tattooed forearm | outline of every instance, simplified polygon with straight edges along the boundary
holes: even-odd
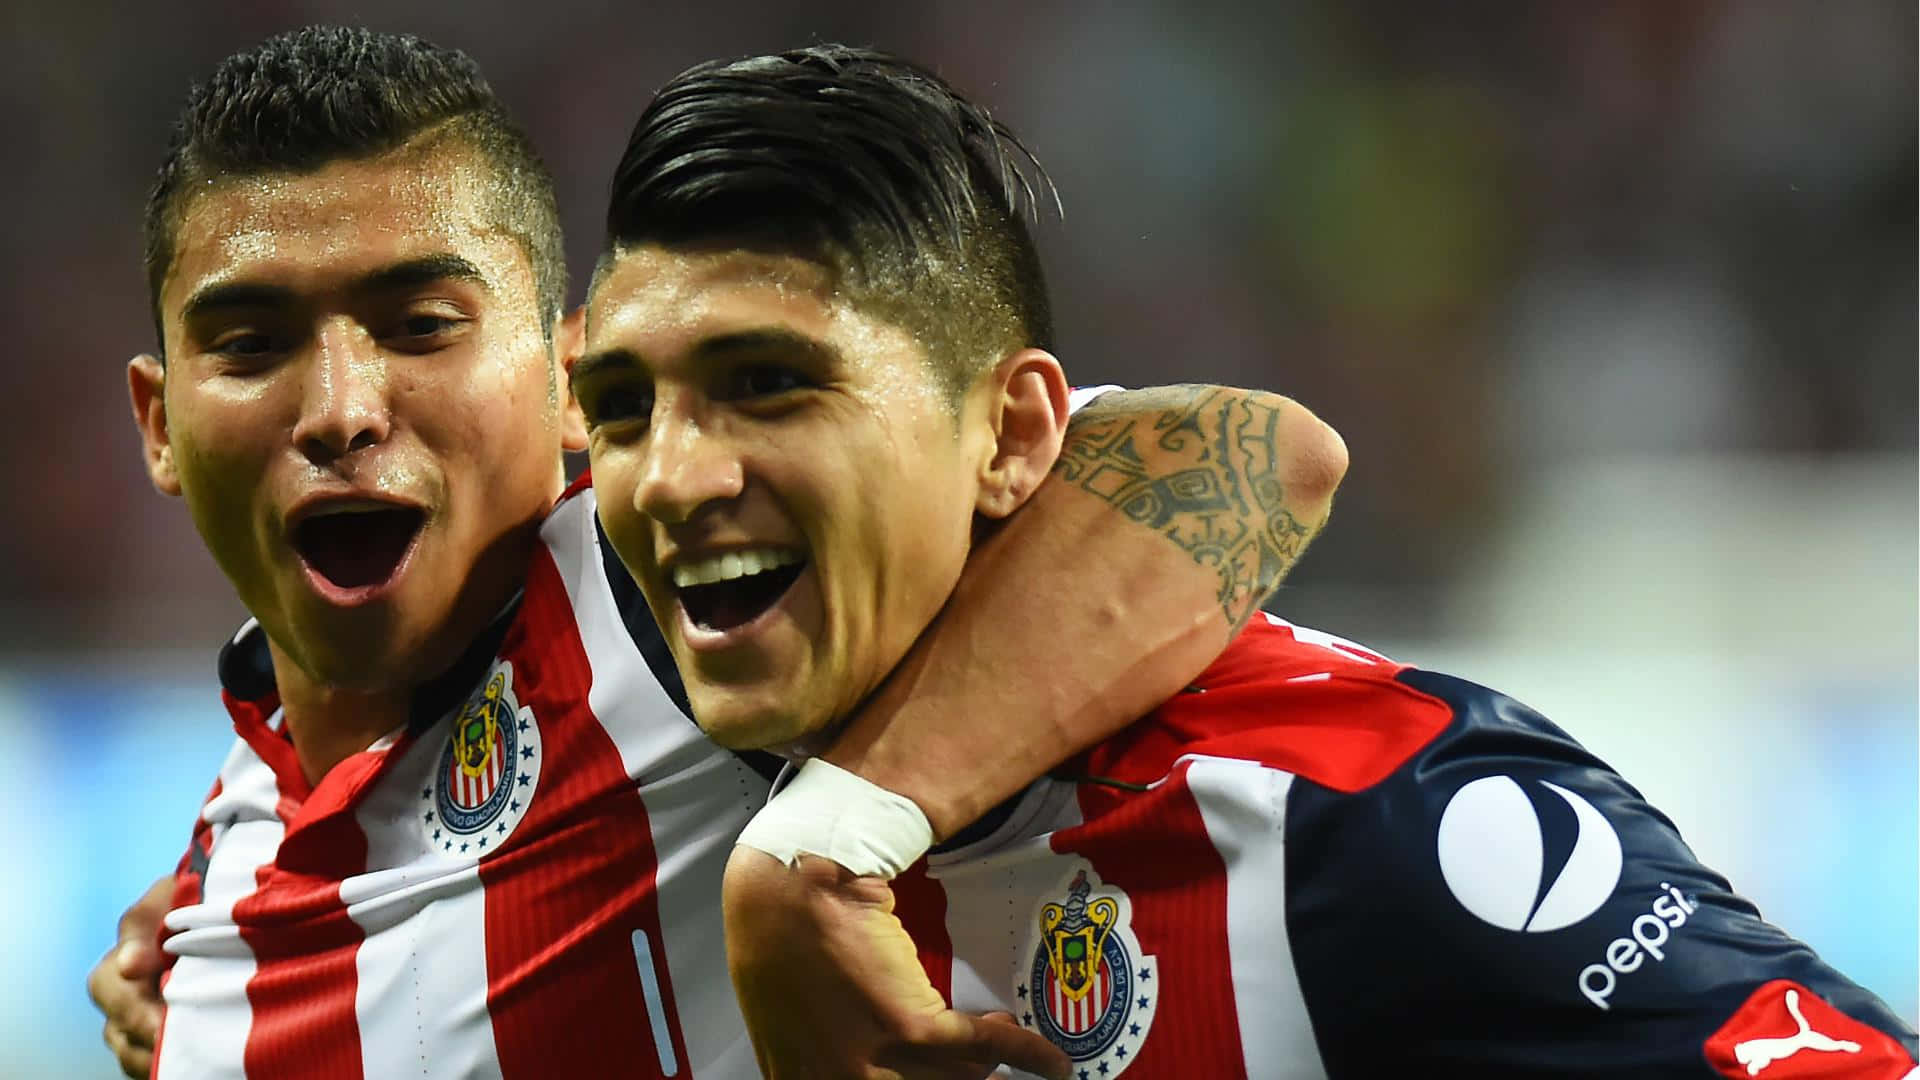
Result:
[[[1106,394],[1074,415],[1055,471],[1071,484],[1099,496],[1129,518],[1165,535],[1198,562],[1219,574],[1219,602],[1231,626],[1237,631],[1271,593],[1305,548],[1315,531],[1295,517],[1282,481],[1281,400],[1261,393],[1204,385],[1181,385]]]

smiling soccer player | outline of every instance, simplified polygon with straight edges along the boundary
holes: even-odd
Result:
[[[102,963],[89,981],[125,1069],[162,1076],[381,1076],[405,1066],[443,1076],[748,1076],[754,1068],[722,962],[720,877],[734,838],[766,796],[768,761],[716,747],[689,722],[663,642],[620,564],[604,554],[592,489],[565,484],[562,453],[586,437],[561,371],[580,354],[581,317],[564,317],[565,276],[551,180],[468,58],[406,36],[314,27],[227,58],[190,96],[148,208],[148,273],[163,352],[129,365],[130,396],[154,486],[181,500],[253,618],[220,653],[223,706],[239,735],[200,814],[168,899],[164,1027],[147,976],[160,962]],[[831,750],[909,809],[925,835],[945,835],[1084,742],[1125,722],[1131,698],[1176,686],[1202,666],[1292,559],[1260,563],[1229,580],[1106,501],[1053,481],[1048,506],[1008,527],[1009,557],[1046,560],[1069,544],[1098,561],[1055,594],[991,585],[944,620],[964,638],[1036,609],[1096,622],[1112,610],[1096,590],[1113,582],[1183,618],[1182,632],[1067,654],[1038,623],[1006,638],[1039,671],[1071,674],[1076,691],[1020,716],[996,707],[1008,666],[974,669],[971,649],[930,641],[925,655],[955,679],[937,706],[977,708],[979,723],[956,730],[907,701],[868,702]],[[812,970],[861,1023],[889,1008],[888,1044],[944,1059],[1052,1062],[1043,1039],[897,995],[857,948]],[[1270,519],[1318,524],[1339,476],[1323,446],[1338,439],[1296,405],[1281,403],[1291,423],[1272,460],[1319,462],[1273,504],[1249,504],[1227,515],[1256,546]],[[143,901],[123,933],[136,951],[156,936]],[[1187,466],[1173,451],[1148,455],[1152,475]],[[1150,395],[1131,416],[1152,424],[1164,407]]]
[[[1911,1077],[1915,1034],[1879,1000],[1779,930],[1692,855],[1668,820],[1563,732],[1512,698],[1271,616],[1258,616],[1191,687],[1003,805],[886,889],[818,866],[786,829],[751,826],[741,841],[865,899],[875,955],[912,956],[898,919],[919,943],[926,985],[964,1010],[1004,1010],[1069,1056],[1075,1077],[1754,1077]],[[590,298],[587,358],[574,368],[607,532],[662,624],[700,724],[729,746],[806,745],[886,682],[923,677],[909,650],[958,588],[973,546],[1055,474],[1094,491],[1134,491],[1140,518],[1229,498],[1209,473],[1130,490],[1127,426],[1066,448],[1068,395],[1020,217],[1019,144],[933,74],[884,53],[821,46],[691,69],[667,85],[641,118],[616,176],[606,250]],[[761,1065],[769,1076],[842,1075],[817,994],[797,976],[818,949],[731,878],[730,957]],[[829,820],[865,787],[824,761],[802,765],[774,801]],[[1260,406],[1195,392],[1189,417],[1157,427],[1162,444],[1196,441],[1209,414],[1257,431]],[[749,552],[762,580],[715,601],[690,581]],[[1052,624],[1081,648],[1154,628],[1154,615],[1097,630]]]

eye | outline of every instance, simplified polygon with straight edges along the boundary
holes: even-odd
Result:
[[[438,315],[415,315],[410,317],[403,323],[403,333],[408,336],[422,337],[430,335],[451,327],[454,321]]]
[[[250,374],[263,371],[289,347],[286,341],[276,339],[271,333],[252,331],[236,331],[221,336],[214,340],[207,351],[219,359],[221,369],[234,374]]]
[[[384,336],[387,344],[402,350],[425,352],[448,346],[454,342],[468,326],[468,319],[437,312],[414,312],[406,315]]]
[[[794,368],[778,364],[743,365],[728,373],[723,388],[725,398],[734,400],[775,396],[814,385],[814,380],[805,373]]]
[[[217,342],[213,347],[213,351],[236,357],[257,357],[269,353],[273,348],[272,338],[263,333],[243,332],[230,335]]]
[[[649,419],[653,406],[653,394],[650,386],[622,383],[608,386],[582,395],[581,404],[589,425],[595,427]]]

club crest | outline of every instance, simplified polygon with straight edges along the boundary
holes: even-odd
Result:
[[[430,804],[423,816],[429,842],[446,853],[482,855],[504,843],[525,813],[538,781],[542,756],[539,729],[531,708],[520,706],[514,693],[512,663],[499,659],[477,691],[454,712],[448,737],[422,799]]]
[[[1077,1075],[1113,1077],[1130,1065],[1150,1029],[1157,1002],[1157,958],[1144,954],[1131,928],[1131,904],[1123,890],[1101,884],[1088,866],[1081,866],[1058,900],[1043,903],[1034,922],[1030,964],[1015,993],[1022,1006],[1021,1023],[1049,1039],[1074,1061]]]

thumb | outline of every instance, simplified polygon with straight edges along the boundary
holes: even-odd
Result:
[[[130,980],[143,980],[158,974],[162,967],[163,956],[156,942],[136,939],[122,942],[115,950],[114,964],[121,977]]]
[[[1003,1063],[1019,1070],[1056,1080],[1069,1080],[1072,1060],[1044,1036],[1016,1025],[1010,1013],[994,1012],[971,1018],[971,1048],[966,1054],[971,1059]]]

